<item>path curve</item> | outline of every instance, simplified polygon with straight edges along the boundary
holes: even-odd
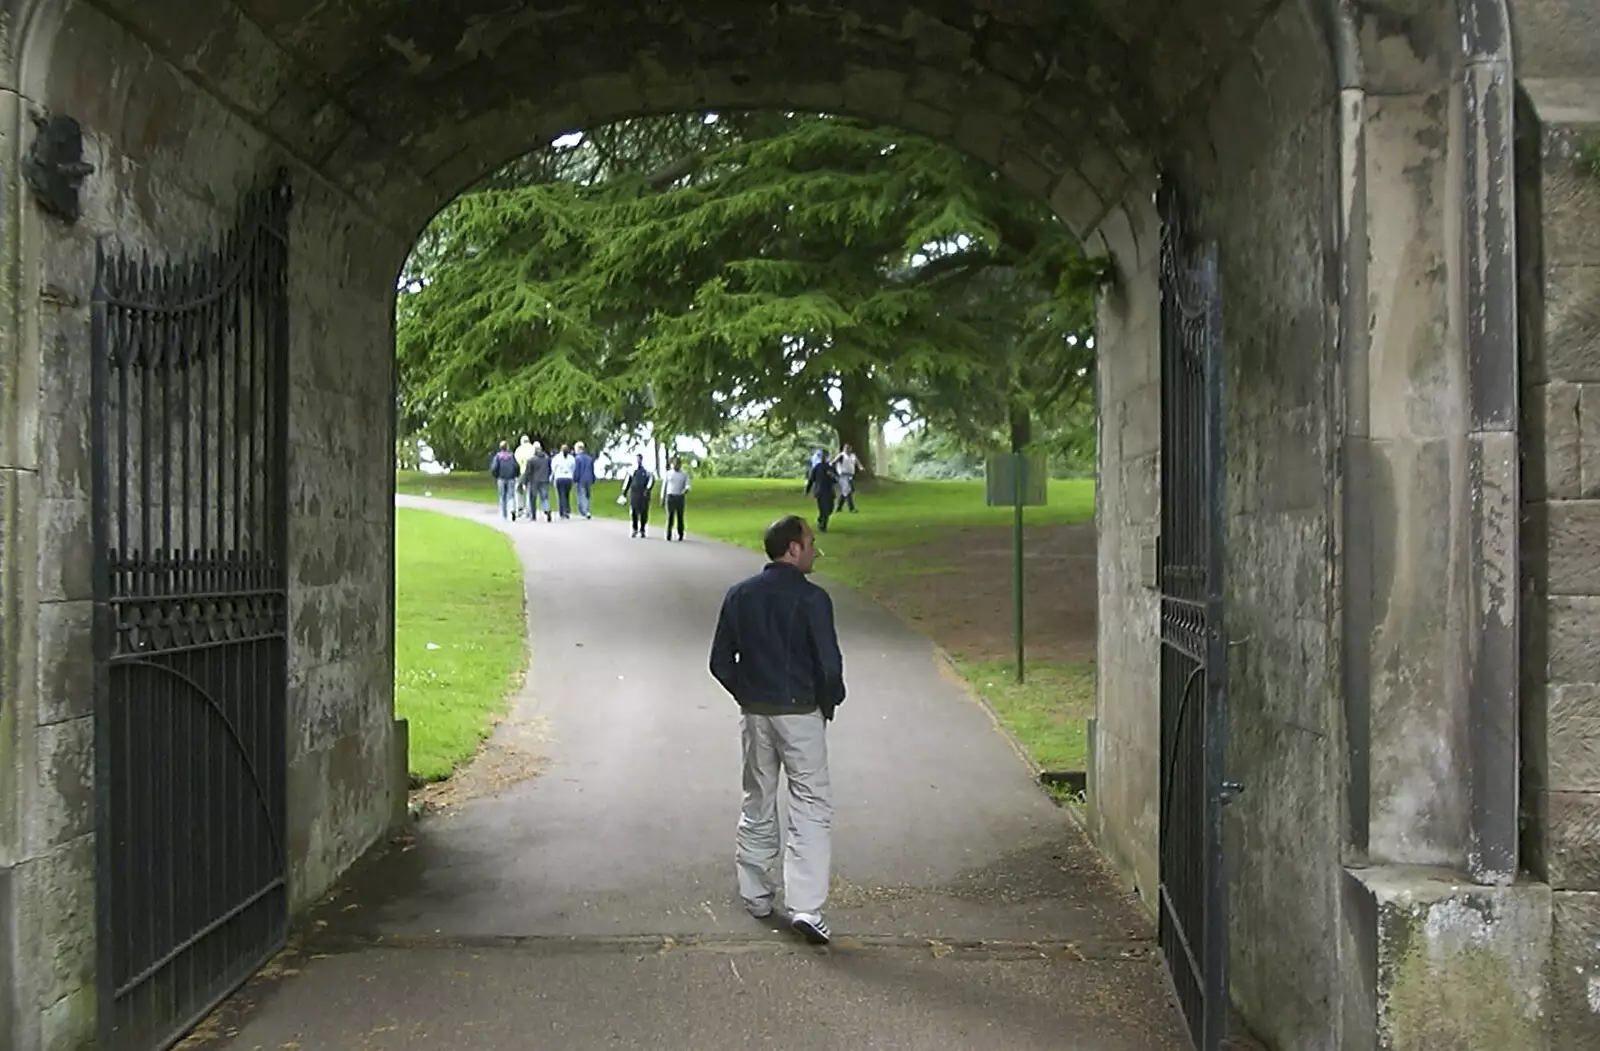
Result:
[[[365,865],[316,925],[329,962],[357,955],[404,986],[407,962],[465,953],[489,971],[542,966],[571,978],[615,955],[609,980],[649,1001],[654,980],[691,982],[682,1010],[728,1016],[686,1047],[766,1046],[760,1022],[693,977],[709,964],[723,973],[774,968],[775,989],[801,978],[783,973],[852,958],[946,960],[951,965],[933,984],[859,976],[855,1013],[875,1018],[919,1010],[932,1019],[955,1004],[996,1039],[948,1043],[910,1023],[866,1044],[785,1038],[783,1047],[1051,1047],[1137,1051],[1183,1048],[1144,915],[1117,887],[1078,827],[1042,793],[985,710],[941,670],[931,645],[877,603],[823,578],[834,600],[850,695],[829,732],[836,812],[834,890],[826,911],[839,940],[821,956],[740,909],[732,874],[733,829],[738,807],[738,712],[705,668],[710,635],[725,587],[762,565],[755,553],[691,536],[687,543],[631,539],[619,520],[503,523],[492,506],[400,496],[396,503],[470,518],[510,533],[525,567],[532,668],[501,733],[543,743],[539,774],[532,779],[422,820],[409,847]],[[271,1016],[325,1019],[328,1027],[358,1025],[332,1008],[335,987],[296,978],[241,1033],[242,1046],[272,1046]],[[648,977],[636,965],[672,947],[684,973]],[[584,1030],[576,1004],[571,1040],[548,1046],[615,1046]],[[445,1020],[472,1008],[438,1006]],[[822,988],[843,976],[810,975]],[[514,966],[485,946],[516,955]]]

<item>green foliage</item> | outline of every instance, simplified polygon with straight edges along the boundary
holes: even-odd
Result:
[[[1576,153],[1578,163],[1581,169],[1594,178],[1600,179],[1600,133],[1584,133],[1577,138]]]
[[[708,454],[702,461],[702,473],[725,477],[801,479],[805,476],[812,451],[818,447],[835,451],[835,436],[825,427],[815,425],[786,433],[777,431],[765,422],[741,421],[730,426],[708,443]]]
[[[984,475],[985,459],[983,451],[964,446],[949,432],[929,427],[919,427],[890,450],[889,474],[898,479],[924,480],[982,479]]]
[[[401,280],[397,315],[403,433],[424,437],[442,462],[476,463],[496,441],[523,432],[585,438],[595,445],[648,421],[661,433],[718,434],[758,409],[781,434],[823,424],[867,455],[867,426],[900,406],[973,432],[1018,434],[1017,422],[1045,414],[1068,391],[1087,387],[1092,297],[1101,275],[1052,213],[970,158],[928,140],[848,119],[757,113],[716,119],[691,116],[624,122],[524,158],[445,208],[425,232]]]

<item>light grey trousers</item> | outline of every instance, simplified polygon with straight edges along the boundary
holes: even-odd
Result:
[[[807,714],[767,716],[748,713],[742,714],[743,776],[743,803],[737,829],[736,868],[740,893],[747,905],[760,910],[771,903],[777,889],[776,871],[781,846],[784,850],[782,874],[785,906],[793,912],[818,913],[826,900],[830,879],[832,807],[826,738],[826,723],[819,711]],[[781,836],[778,803],[780,772],[787,778],[787,834]]]

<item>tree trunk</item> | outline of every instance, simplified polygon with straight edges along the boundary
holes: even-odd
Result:
[[[1032,441],[1032,424],[1031,413],[1026,405],[1014,399],[1009,408],[1010,452],[1017,453],[1025,452]]]
[[[841,376],[840,407],[833,417],[840,450],[848,443],[859,460],[858,477],[871,477],[874,473],[875,462],[872,439],[873,431],[869,408],[861,399],[851,376]]]
[[[885,431],[885,423],[881,419],[874,422],[872,427],[871,458],[873,463],[884,465],[886,473],[889,461]]]

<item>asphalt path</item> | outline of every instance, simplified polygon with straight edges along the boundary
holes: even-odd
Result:
[[[733,832],[739,804],[738,710],[707,673],[708,645],[723,591],[763,563],[757,554],[690,535],[686,543],[632,538],[619,520],[502,523],[493,507],[401,496],[399,504],[469,517],[512,534],[525,571],[532,669],[484,758],[524,777],[507,785],[482,776],[480,794],[423,817],[410,841],[363,865],[315,918],[295,957],[246,988],[219,1025],[230,1047],[322,1049],[679,1047],[684,1048],[1061,1048],[1085,1051],[1158,1051],[1187,1048],[1144,914],[1118,886],[1078,826],[1040,791],[1008,738],[940,661],[933,647],[883,607],[826,579],[826,536],[816,578],[833,596],[850,694],[829,731],[835,801],[834,886],[825,913],[837,937],[829,949],[811,949],[777,923],[752,920],[740,907],[733,879]]]

